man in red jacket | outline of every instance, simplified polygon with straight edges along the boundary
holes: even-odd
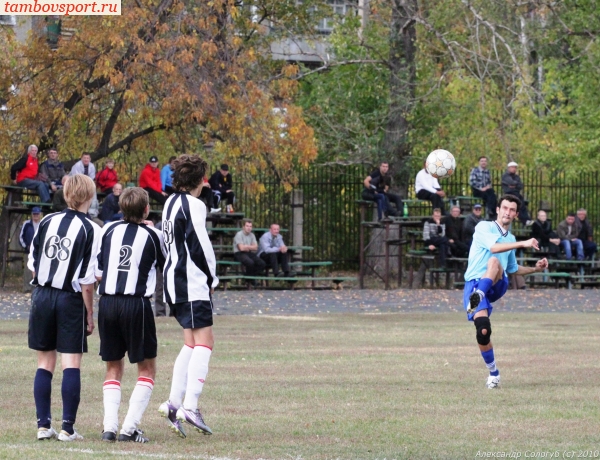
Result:
[[[156,201],[162,205],[165,203],[168,195],[162,191],[162,184],[160,176],[160,171],[158,167],[158,159],[156,156],[152,156],[140,175],[139,182],[139,186],[148,192],[150,198]]]
[[[107,158],[105,168],[97,175],[95,179],[97,185],[103,193],[111,193],[113,187],[118,183],[118,179],[117,172],[114,170],[115,162],[112,158]]]
[[[36,145],[30,145],[25,156],[21,157],[16,163],[12,165],[10,175],[14,184],[32,190],[36,190],[42,202],[46,203],[51,201],[50,198],[49,188],[46,182],[38,180],[38,158],[37,160],[38,148]]]

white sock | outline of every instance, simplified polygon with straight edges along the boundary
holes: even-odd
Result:
[[[190,410],[197,410],[198,406],[198,400],[203,388],[204,383],[208,372],[208,365],[211,357],[212,349],[203,345],[196,345],[189,363],[188,370],[188,377],[185,398],[183,404],[183,408]]]
[[[103,385],[104,420],[103,423],[104,431],[110,431],[116,433],[118,429],[118,414],[121,398],[121,389],[120,382],[115,380],[106,380]]]
[[[123,424],[121,431],[122,434],[131,435],[137,428],[140,422],[144,412],[148,404],[153,390],[154,382],[151,378],[145,377],[138,377],[137,383],[132,393],[129,403],[129,409]]]
[[[173,370],[173,376],[169,400],[172,405],[176,408],[181,407],[183,398],[186,391],[188,367],[194,348],[184,345],[181,350],[175,362]]]

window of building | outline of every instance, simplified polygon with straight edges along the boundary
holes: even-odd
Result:
[[[355,4],[346,0],[327,0],[327,3],[331,6],[334,15],[344,16],[350,12],[355,8]],[[317,31],[321,33],[325,33],[327,34],[332,32],[334,23],[333,17],[325,18],[320,20],[317,26]]]

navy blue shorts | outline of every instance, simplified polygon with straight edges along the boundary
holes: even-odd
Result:
[[[208,327],[213,325],[212,313],[213,313],[212,301],[198,300],[199,301],[185,302],[173,304],[169,304],[170,308],[180,325],[185,329],[194,329]]]
[[[100,355],[103,361],[120,361],[127,352],[130,363],[138,363],[148,359],[157,358],[157,337],[153,312],[149,298],[124,295],[103,295],[99,302],[98,322],[100,341]]]
[[[491,304],[501,298],[507,291],[509,282],[506,273],[504,273],[502,278],[492,286],[484,298],[473,313],[467,315],[468,320],[472,322],[474,314],[482,310],[487,309],[489,317],[491,315],[493,308]],[[463,306],[466,312],[470,306],[469,297],[477,288],[480,280],[476,280],[472,280],[465,282],[463,297]]]
[[[87,325],[87,313],[82,294],[78,292],[71,292],[57,289],[52,287],[37,286],[32,293],[32,305],[29,319],[28,342],[29,348],[40,351],[51,351],[55,350],[61,353],[68,353],[75,354],[87,352],[87,339],[86,335]]]

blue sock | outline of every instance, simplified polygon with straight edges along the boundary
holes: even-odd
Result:
[[[496,366],[493,348],[487,351],[482,351],[481,353],[486,365],[490,372],[490,375],[494,376],[498,376],[499,372]]]
[[[73,426],[75,422],[80,399],[81,386],[80,369],[74,368],[68,368],[63,371],[62,393],[63,407],[63,418],[62,429],[72,435],[74,431]]]
[[[478,288],[476,288],[485,294],[483,295],[487,295],[487,293],[493,285],[493,280],[488,278],[481,278],[478,283]]]
[[[51,386],[53,374],[47,370],[38,367],[34,380],[34,398],[36,407],[36,411],[38,428],[50,428],[51,424]]]

